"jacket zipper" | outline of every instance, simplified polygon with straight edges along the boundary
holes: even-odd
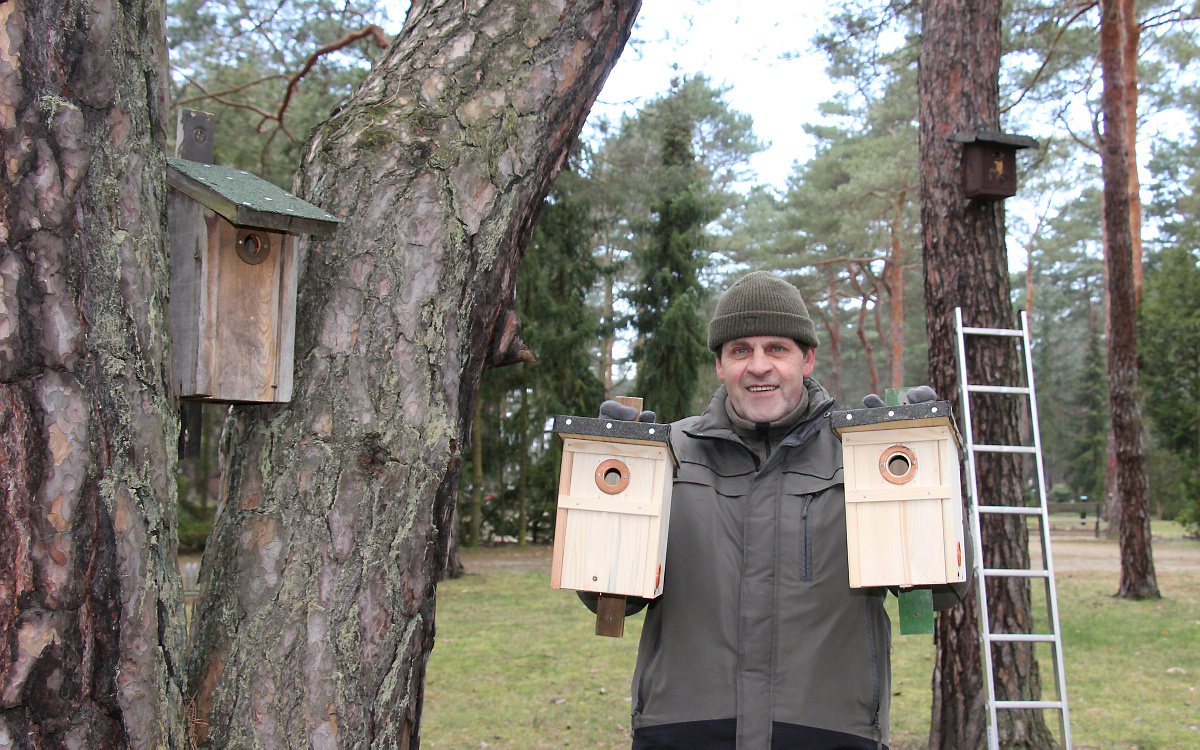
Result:
[[[801,582],[811,582],[813,573],[812,568],[812,542],[809,518],[809,511],[813,499],[813,495],[805,495],[803,501],[801,519],[801,532],[800,578]]]
[[[873,693],[875,701],[872,722],[876,734],[877,746],[881,744],[882,736],[880,722],[880,714],[882,702],[881,693],[880,661],[877,641],[878,641],[875,619],[872,615],[871,602],[871,597],[864,597],[870,648]]]
[[[662,640],[661,628],[655,640],[654,647],[638,679],[637,699],[636,703],[631,713],[631,716],[636,716],[643,712],[644,706],[644,684],[646,676],[659,653]]]

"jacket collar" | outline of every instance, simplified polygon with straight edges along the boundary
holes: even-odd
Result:
[[[778,445],[772,455],[777,452],[779,447],[798,445],[806,441],[824,426],[825,417],[837,406],[836,402],[816,380],[810,377],[805,377],[804,382],[809,394],[809,408],[788,435]],[[682,431],[689,436],[695,438],[712,438],[730,440],[753,452],[736,433],[726,411],[725,403],[728,397],[726,387],[722,384],[715,392],[706,409],[690,426]]]

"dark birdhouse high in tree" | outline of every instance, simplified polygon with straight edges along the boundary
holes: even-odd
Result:
[[[1038,148],[1038,141],[1026,136],[1008,134],[996,131],[978,129],[950,135],[949,141],[963,144],[962,159],[963,189],[965,197],[975,200],[997,200],[1013,196],[1017,193],[1016,151],[1026,148]]]

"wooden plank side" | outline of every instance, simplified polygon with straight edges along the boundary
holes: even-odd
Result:
[[[615,500],[611,497],[601,498],[585,496],[563,496],[559,495],[558,506],[570,510],[585,510],[657,517],[661,515],[662,505],[658,503],[646,502],[633,502],[625,500]]]
[[[915,427],[886,430],[868,430],[860,432],[847,432],[842,438],[843,445],[896,444],[907,444],[920,441],[935,441],[943,439],[949,439],[950,433],[948,428],[939,426],[931,427]]]
[[[649,444],[581,438],[565,438],[564,444],[570,443],[575,452],[583,454],[603,454],[607,456],[626,458],[625,457],[665,460],[667,451],[663,443],[653,443]]]
[[[908,499],[934,499],[941,500],[951,497],[955,491],[954,486],[942,485],[943,486],[919,487],[912,488],[905,486],[897,486],[852,490],[846,490],[846,503],[852,503],[890,501],[896,501]]]
[[[648,598],[656,597],[660,593],[662,573],[665,565],[665,557],[670,514],[670,501],[673,483],[671,473],[667,471],[666,461],[655,461],[652,485],[659,492],[660,510],[658,517],[651,520],[649,531],[649,543],[651,547],[648,554],[650,563],[647,567],[643,588],[643,597]]]
[[[908,585],[902,538],[898,532],[902,523],[902,503],[894,502],[860,504],[857,508],[857,534],[859,554],[859,580],[861,586]]]
[[[213,334],[213,398],[235,401],[273,401],[277,353],[277,332],[281,234],[266,232],[255,233],[270,247],[268,257],[256,266],[242,260],[236,252],[237,228],[223,221],[220,232],[222,243],[216,255],[219,283],[214,295],[218,309]]]
[[[556,514],[556,520],[553,547],[551,575],[551,588],[556,589],[561,588],[561,576],[563,556],[566,540],[566,532],[568,520],[566,508],[559,508]],[[571,491],[572,466],[574,453],[568,446],[564,446],[561,461],[558,493],[560,498],[564,496],[569,496]]]
[[[639,413],[643,410],[643,398],[639,397],[620,396],[613,399],[620,404],[637,409]]]
[[[626,595],[641,595],[640,583],[647,561],[646,552],[650,517],[581,510],[569,510],[560,584],[562,588]]]
[[[595,634],[599,636],[614,637],[619,638],[623,636],[623,629],[625,617],[626,596],[601,594],[597,602],[596,623]]]
[[[296,255],[297,238],[290,235],[284,235],[281,247],[281,261],[278,318],[277,362],[275,400],[279,402],[290,402],[292,395],[294,372],[294,350],[296,305],[298,288],[298,265]]]
[[[943,524],[946,534],[945,555],[945,566],[948,582],[961,582],[967,580],[969,573],[965,566],[966,551],[961,484],[957,480],[960,476],[960,463],[957,448],[949,440],[942,444],[942,456],[943,474],[951,483],[952,495],[942,502]]]
[[[918,428],[936,426],[946,426],[950,425],[950,418],[943,416],[904,420],[891,423],[858,424],[851,426],[835,425],[835,429],[844,436],[858,432],[866,432],[871,431],[888,432],[901,429]],[[893,427],[888,425],[898,425]]]
[[[946,441],[944,435],[942,440],[926,439],[913,439],[900,441],[872,442],[844,445],[843,449],[848,469],[845,473],[847,490],[855,492],[874,490],[891,490],[898,487],[916,491],[920,488],[933,489],[946,486],[947,482],[942,479],[941,443]],[[893,445],[903,445],[914,453],[918,470],[908,482],[898,485],[886,479],[880,468],[880,461],[885,452]]]
[[[941,500],[909,500],[904,503],[901,530],[901,537],[905,562],[906,579],[909,584],[916,585],[939,584],[947,582],[945,563],[945,542]]]
[[[172,366],[171,385],[181,399],[203,394],[197,390],[197,369],[201,312],[201,298],[204,254],[208,241],[208,226],[204,219],[205,208],[178,190],[169,189],[167,202],[168,230],[170,236],[168,317],[172,346]]]
[[[203,250],[198,337],[197,391],[213,397],[216,380],[214,370],[218,362],[217,340],[218,308],[221,267],[219,261],[221,253],[222,242],[233,240],[234,228],[214,211],[205,209],[204,215],[207,231],[207,243]]]
[[[586,441],[570,441],[575,456],[573,460],[571,483],[571,496],[582,498],[586,497],[617,502],[639,502],[657,504],[657,493],[653,485],[654,464],[663,462],[635,455],[625,455],[615,452],[602,452],[591,450]],[[619,456],[629,469],[629,484],[622,492],[610,495],[602,491],[597,484],[595,477],[597,469],[601,463],[614,455]],[[619,446],[623,449],[629,446]]]
[[[846,508],[847,541],[849,576],[849,585],[853,588],[863,587],[860,561],[862,554],[859,542],[861,535],[858,526],[858,506],[848,504]]]

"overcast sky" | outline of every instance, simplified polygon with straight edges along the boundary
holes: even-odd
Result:
[[[824,59],[809,52],[811,37],[824,23],[827,0],[779,3],[732,0],[644,0],[633,38],[607,82],[593,111],[617,122],[623,112],[632,113],[645,101],[668,90],[672,76],[704,73],[713,84],[731,87],[725,97],[732,107],[753,117],[757,137],[771,147],[751,160],[760,181],[782,189],[794,161],[810,156],[814,142],[803,133],[802,124],[817,120],[817,104],[831,97],[834,91],[824,74]],[[401,29],[408,5],[407,0],[382,0],[388,12],[387,32],[395,35]],[[790,52],[794,59],[781,59]]]
[[[817,120],[817,105],[832,96],[833,90],[825,75],[823,58],[810,53],[810,39],[824,21],[826,0],[787,3],[741,2],[734,0],[645,0],[633,36],[636,43],[627,47],[601,94],[593,113],[603,113],[616,121],[621,111],[634,111],[644,101],[666,91],[673,75],[703,73],[714,83],[731,87],[725,97],[733,108],[753,116],[756,135],[772,147],[751,161],[760,181],[782,189],[795,159],[808,159],[814,142],[802,131],[802,124]],[[791,59],[783,59],[784,53],[799,53]]]

